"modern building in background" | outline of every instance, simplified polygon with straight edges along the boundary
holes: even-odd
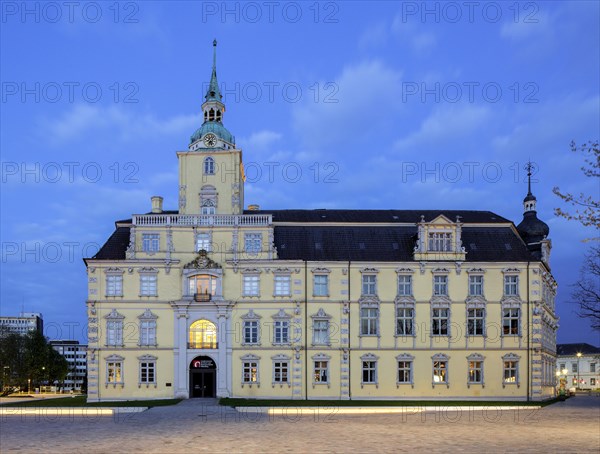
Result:
[[[566,377],[568,387],[574,386],[578,389],[587,390],[594,390],[600,388],[600,348],[591,345],[586,343],[574,343],[570,344],[557,344],[557,376]]]
[[[67,376],[63,382],[59,386],[65,391],[81,391],[86,380],[87,370],[87,345],[81,344],[77,341],[73,340],[52,340],[49,344],[66,359],[68,363],[69,371]]]
[[[244,170],[241,150],[223,123],[225,110],[214,66],[202,109],[204,122],[192,136],[187,150],[177,152],[179,163],[178,210],[164,211],[161,197],[152,197],[152,211],[116,222],[114,232],[94,257],[85,259],[88,283],[88,401],[204,397],[232,397],[298,399],[469,399],[542,400],[555,396],[556,345],[555,280],[551,274],[549,228],[536,215],[536,200],[530,187],[523,202],[524,214],[520,225],[487,210],[258,210],[244,210]]]
[[[0,316],[0,336],[7,332],[11,332],[19,334],[25,334],[31,331],[37,330],[43,333],[43,318],[41,313],[37,313],[21,312],[19,316]]]

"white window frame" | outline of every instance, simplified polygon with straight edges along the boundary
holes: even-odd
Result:
[[[256,232],[250,232],[244,234],[244,253],[251,255],[256,255],[262,252],[262,233]]]
[[[434,274],[433,279],[433,296],[449,296],[448,286],[449,286],[448,278],[448,274]]]
[[[290,368],[290,357],[286,355],[277,355],[272,357],[273,365],[273,373],[272,382],[273,386],[278,385],[291,385],[290,376],[291,369]]]
[[[414,356],[407,354],[396,355],[396,367],[397,365],[396,381],[397,387],[400,385],[409,385],[414,386],[414,376],[413,378],[414,370]],[[401,376],[406,378],[406,373],[408,373],[408,380],[400,380]]]
[[[287,297],[291,296],[291,274],[274,274],[274,297]]]
[[[112,271],[108,270],[106,273],[106,286],[105,297],[123,297],[123,271]]]
[[[520,379],[519,368],[520,357],[514,353],[510,353],[502,356],[503,366],[502,378],[503,388],[507,385],[515,385],[520,386],[519,377]]]
[[[365,385],[378,385],[378,357],[372,354],[367,354],[362,356],[361,357],[361,388]]]
[[[399,337],[410,337],[415,336],[415,328],[414,324],[415,320],[415,310],[414,306],[400,305],[396,305],[396,324],[395,335]],[[407,311],[410,311],[410,316],[407,316]]]
[[[380,315],[378,307],[370,306],[361,306],[360,309],[360,336],[363,337],[375,336],[379,336],[379,319]]]
[[[203,171],[204,175],[213,175],[215,174],[215,170],[216,164],[214,158],[213,158],[209,156],[204,159],[203,166]]]
[[[242,297],[260,297],[260,274],[243,274],[242,279]]]
[[[123,321],[125,317],[114,309],[104,317],[106,321],[106,331],[105,346],[110,347],[124,347],[123,338]]]
[[[481,274],[470,274],[469,277],[469,283],[468,296],[477,296],[484,297],[484,276]]]
[[[160,251],[160,233],[142,233],[142,252],[152,254]]]
[[[484,379],[484,363],[485,357],[479,354],[475,353],[467,356],[467,385],[482,385],[483,388],[485,384]],[[479,380],[474,379],[472,378],[477,378],[477,370],[479,373]]]
[[[158,296],[158,271],[153,269],[143,269],[139,271],[140,281],[140,287],[139,296],[147,296],[154,297]]]
[[[246,315],[242,316],[243,323],[242,326],[242,345],[260,345],[261,339],[261,324],[260,322],[261,316],[254,313],[255,312],[251,309]]]
[[[111,355],[105,358],[105,386],[112,385],[114,386],[119,385],[124,386],[124,358],[118,355]]]
[[[241,371],[241,385],[251,386],[253,385],[260,386],[260,357],[258,356],[249,354],[241,357],[242,364]]]
[[[431,335],[440,337],[443,336],[445,337],[450,336],[450,307],[435,307],[431,309]],[[445,321],[445,334],[444,331],[444,319]],[[440,311],[446,311],[444,313]]]
[[[212,236],[210,232],[201,231],[196,233],[196,238],[195,251],[198,252],[201,250],[205,250],[207,252],[212,252]]]
[[[438,232],[428,232],[428,252],[450,252],[454,251],[452,238],[453,237],[452,232],[442,231]]]
[[[139,339],[138,346],[157,346],[157,323],[156,321],[158,317],[154,314],[148,309],[144,313],[138,316],[139,322]]]
[[[468,337],[482,336],[486,336],[486,322],[485,324],[486,316],[486,312],[485,308],[477,307],[467,307],[467,328],[466,332]],[[473,310],[473,315],[470,314]]]
[[[432,385],[447,385],[449,388],[449,357],[444,354],[437,354],[432,357]],[[435,377],[439,377],[438,381]]]
[[[398,278],[397,296],[413,296],[413,289],[412,276],[408,274],[398,274],[397,280]]]
[[[273,345],[290,345],[290,319],[275,319],[273,323]]]
[[[509,297],[519,297],[519,276],[515,274],[506,274],[504,277],[504,296]]]
[[[361,280],[361,296],[377,296],[377,275],[370,273],[363,273]]]
[[[314,274],[313,279],[313,296],[320,297],[325,297],[329,296],[329,274]],[[319,281],[325,281],[323,282],[317,282]]]
[[[517,307],[502,307],[502,337],[513,336],[521,336],[521,309]],[[516,324],[517,331],[515,334],[513,324],[517,323]],[[508,328],[508,332],[505,334],[505,328]],[[513,311],[516,311],[516,316],[514,315]]]
[[[138,386],[145,385],[147,386],[152,385],[157,386],[157,366],[156,368],[157,357],[150,355],[145,355],[137,358],[139,362],[138,369]],[[148,379],[151,371],[152,376],[152,380]]]
[[[318,354],[311,357],[313,361],[312,375],[313,387],[316,385],[330,385],[330,373],[329,366],[331,358],[330,355]]]

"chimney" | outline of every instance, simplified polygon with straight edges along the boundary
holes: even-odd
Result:
[[[152,209],[152,213],[157,214],[162,213],[163,209],[162,210],[163,198],[159,196],[152,196],[151,199]]]
[[[258,211],[260,210],[260,206],[256,204],[251,204],[249,205],[248,206],[248,211]]]

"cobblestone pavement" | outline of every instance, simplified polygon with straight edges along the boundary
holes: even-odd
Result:
[[[274,416],[258,413],[242,413],[216,405],[216,400],[193,399],[170,407],[157,407],[142,413],[107,416],[66,417],[25,415],[2,417],[0,432],[0,452],[97,453],[139,452],[150,453],[231,452],[502,452],[541,452],[545,453],[600,452],[600,396],[579,396],[541,409],[499,411],[474,407],[473,411],[458,411],[368,415],[337,415],[335,408],[323,408],[309,415],[298,416],[296,409],[291,408],[286,416]]]

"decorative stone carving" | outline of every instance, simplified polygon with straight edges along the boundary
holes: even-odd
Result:
[[[185,265],[184,266],[185,269],[220,269],[222,266],[208,257],[208,253],[204,250],[200,250],[197,257],[192,261]]]

